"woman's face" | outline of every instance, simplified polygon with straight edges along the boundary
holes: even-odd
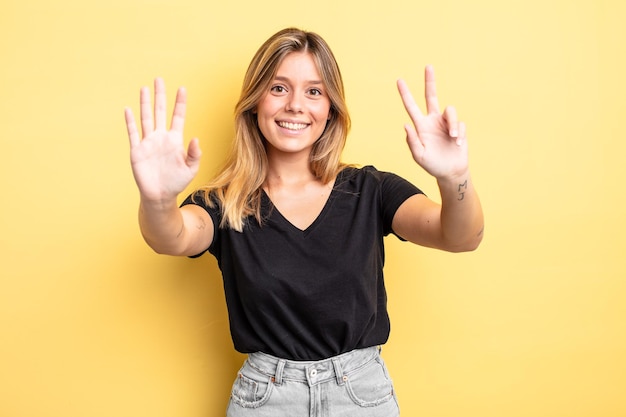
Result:
[[[267,142],[267,149],[268,155],[277,153],[288,154],[296,154],[308,157],[313,145],[322,134],[329,118],[331,104],[317,67],[313,58],[308,52],[292,52],[285,57],[279,67],[269,89],[259,103],[256,109],[258,126]]]

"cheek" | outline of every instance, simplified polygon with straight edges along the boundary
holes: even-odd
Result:
[[[260,132],[262,137],[267,138],[270,133],[270,127],[269,123],[266,119],[262,119],[258,117],[257,118],[257,127]]]
[[[255,108],[255,113],[262,117],[266,117],[268,114],[272,114],[275,110],[276,105],[275,100],[272,100],[273,97],[271,95],[267,94],[259,101]]]
[[[261,102],[256,108],[256,112],[257,124],[261,126],[268,124],[273,120],[274,111],[270,105],[268,105],[272,103],[265,103]]]
[[[326,104],[321,106],[315,111],[316,117],[319,121],[325,120],[330,120],[332,115],[330,105]]]

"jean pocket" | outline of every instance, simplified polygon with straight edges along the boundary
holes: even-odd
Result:
[[[232,388],[231,395],[232,401],[244,408],[256,408],[260,407],[268,401],[272,392],[273,386],[272,378],[257,371],[246,363],[240,370]]]
[[[367,407],[376,406],[386,402],[392,399],[394,395],[393,390],[393,384],[389,376],[385,365],[381,358],[378,357],[368,363],[361,368],[347,375],[346,386],[350,397],[354,403],[362,407]]]

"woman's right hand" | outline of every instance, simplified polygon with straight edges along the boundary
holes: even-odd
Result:
[[[125,108],[125,115],[130,144],[132,171],[143,201],[161,202],[171,201],[188,186],[198,171],[201,153],[197,137],[193,139],[186,150],[183,141],[183,134],[186,106],[186,90],[182,88],[178,89],[170,130],[166,126],[166,100],[165,85],[163,79],[157,78],[154,83],[155,93],[154,118],[151,104],[149,87],[142,87],[140,94],[140,104],[142,137],[139,136],[137,125],[131,109]]]

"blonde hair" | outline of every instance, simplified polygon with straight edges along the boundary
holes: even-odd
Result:
[[[343,82],[339,68],[332,52],[326,42],[318,34],[293,28],[289,28],[280,31],[269,38],[257,51],[248,68],[244,78],[241,94],[235,109],[235,136],[231,150],[222,169],[213,180],[202,189],[205,202],[212,207],[215,203],[212,197],[219,203],[222,213],[222,221],[219,227],[229,227],[240,232],[242,231],[247,217],[252,216],[261,224],[261,201],[262,189],[268,170],[268,163],[264,138],[258,126],[255,111],[258,104],[269,90],[279,66],[285,57],[292,52],[309,52],[316,63],[331,104],[329,119],[321,136],[313,146],[310,156],[310,165],[313,173],[321,182],[327,183],[334,179],[341,169],[345,166],[340,160],[350,126],[350,119],[345,101]]]

